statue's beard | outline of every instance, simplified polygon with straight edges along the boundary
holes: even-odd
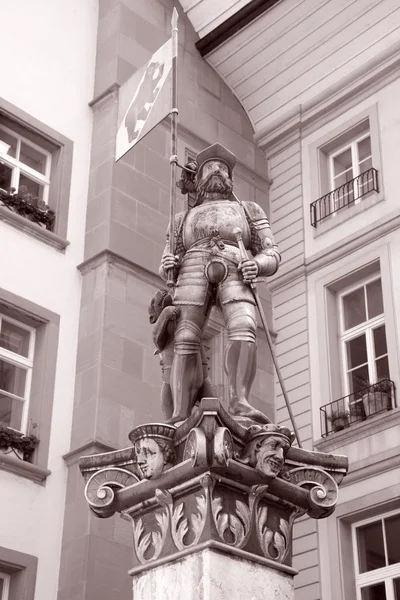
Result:
[[[200,179],[197,186],[197,190],[198,200],[204,199],[208,194],[217,194],[221,197],[228,198],[232,192],[233,186],[232,179],[224,173],[220,172],[212,172],[204,178]]]

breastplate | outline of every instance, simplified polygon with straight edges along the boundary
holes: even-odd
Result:
[[[250,233],[246,217],[242,208],[239,203],[228,200],[213,200],[189,210],[183,229],[183,241],[186,251],[195,243],[201,244],[202,239],[205,243],[214,236],[217,230],[223,241],[237,243],[236,238],[232,231],[236,228],[240,228],[242,232],[242,236],[246,249],[249,245],[250,239]]]

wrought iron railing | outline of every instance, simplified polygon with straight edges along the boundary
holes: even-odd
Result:
[[[315,201],[310,206],[311,225],[316,228],[318,223],[328,217],[337,213],[337,211],[350,206],[367,194],[373,191],[379,192],[378,177],[378,171],[371,167],[370,169]]]
[[[321,426],[322,438],[331,434],[349,427],[354,424],[365,420],[379,413],[390,410],[395,407],[395,384],[389,379],[382,379],[377,383],[361,389],[355,393],[348,395],[333,402],[320,407]]]

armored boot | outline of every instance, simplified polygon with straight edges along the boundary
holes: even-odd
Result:
[[[182,421],[189,417],[195,402],[196,397],[203,383],[203,367],[200,348],[202,333],[200,328],[190,320],[185,319],[180,322],[177,328],[175,335],[175,339],[174,356],[170,381],[173,399],[173,413],[168,422],[172,424]]]
[[[229,404],[228,411],[231,416],[236,417],[242,417],[261,424],[269,423],[270,421],[265,415],[250,405],[248,401],[250,390],[256,374],[256,345],[254,342],[233,340],[228,343],[225,355],[225,363],[224,367],[228,377],[229,393]]]
[[[195,402],[196,397],[203,383],[203,369],[200,352],[195,353],[185,354],[175,353],[172,369],[171,378],[171,384],[173,399],[173,406],[174,408],[172,416],[167,422],[173,424],[183,421],[189,417]]]

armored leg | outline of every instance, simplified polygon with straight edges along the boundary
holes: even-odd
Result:
[[[248,399],[256,372],[256,317],[254,305],[248,302],[232,302],[224,305],[223,309],[229,340],[225,353],[224,367],[228,377],[229,393],[229,413],[233,416],[242,416],[261,423],[269,422],[268,418],[249,404]]]
[[[181,306],[181,314],[175,334],[175,339],[174,356],[171,375],[171,386],[173,395],[174,411],[169,423],[174,423],[185,420],[190,414],[194,404],[197,394],[203,383],[203,368],[201,352],[202,328],[208,315],[203,310],[193,306],[187,307]]]

